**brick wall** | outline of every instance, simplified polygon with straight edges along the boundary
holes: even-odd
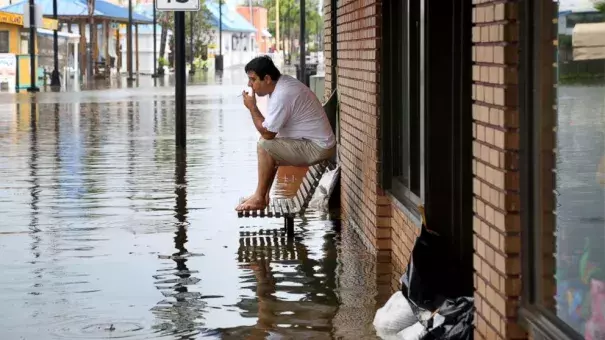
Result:
[[[518,161],[519,152],[518,69],[519,58],[518,39],[519,32],[518,17],[518,5],[516,1],[474,0],[473,19],[473,145],[474,239],[475,297],[477,310],[475,318],[475,339],[526,339],[527,335],[516,322],[521,291],[520,232],[520,209]]]
[[[476,305],[475,326],[475,339],[527,339],[528,335],[517,322],[521,291],[521,270],[519,142],[519,43],[518,2],[510,0],[473,0],[473,93],[473,203],[474,281]],[[380,0],[338,0],[338,37],[331,37],[330,1],[325,1],[326,96],[332,93],[330,63],[331,39],[337,39],[338,53],[338,84],[341,105],[340,118],[341,129],[340,152],[342,171],[342,205],[344,225],[359,230],[367,246],[377,250],[378,262],[376,273],[379,282],[391,282],[391,289],[399,289],[398,280],[404,270],[419,229],[400,207],[386,196],[378,184],[379,154]],[[543,275],[551,277],[553,269],[549,267]],[[552,252],[544,255],[552,263]],[[550,280],[542,283],[552,288],[553,284]],[[553,84],[551,78],[545,83]]]
[[[337,73],[340,104],[340,160],[342,168],[341,189],[343,220],[361,233],[368,247],[375,249],[378,259],[377,278],[380,283],[391,283],[392,289],[398,289],[399,285],[398,281],[407,263],[415,239],[419,232],[418,227],[386,196],[378,184],[379,166],[380,64],[380,24],[381,0],[339,0],[337,11],[338,37],[331,37],[330,0],[324,1],[325,52],[326,62],[325,91],[326,99],[332,91],[331,84],[332,77],[330,56],[332,39],[337,38]]]
[[[375,249],[390,249],[390,210],[389,201],[382,196],[378,187],[378,150],[379,132],[378,128],[379,102],[379,45],[380,29],[379,24],[380,2],[376,0],[339,0],[337,10],[338,38],[338,85],[340,104],[340,158],[342,169],[342,209],[345,218],[349,218],[353,223],[363,230],[364,234]],[[330,32],[330,1],[326,1],[326,25],[327,35],[326,43],[326,94],[331,93],[330,82],[333,76],[330,72],[331,61],[330,56],[331,39]]]

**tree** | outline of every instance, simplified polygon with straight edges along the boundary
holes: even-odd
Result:
[[[280,7],[279,11],[280,17],[280,35],[283,45],[286,39],[290,40],[297,39],[300,35],[300,4],[299,0],[280,0]],[[318,10],[318,0],[306,0],[305,5],[306,23],[306,37],[318,35],[323,31],[323,19]],[[275,0],[261,0],[264,8],[268,8],[268,17],[269,25],[268,29],[273,36],[275,36],[276,30],[276,4]]]
[[[188,37],[193,31],[194,49],[194,55],[199,57],[204,47],[212,40],[212,27],[210,23],[210,13],[202,1],[200,10],[196,12],[190,12],[194,14],[193,23],[193,30],[191,30],[191,21],[189,18],[189,14],[186,15],[185,26],[185,33]],[[158,18],[158,23],[162,26],[161,34],[160,49],[159,54],[160,58],[165,58],[165,48],[168,37],[168,30],[174,30],[174,17],[173,12],[160,12]],[[169,43],[170,46],[173,46],[174,33]],[[172,57],[169,57],[169,64],[172,64]],[[190,43],[190,39],[186,39],[186,44],[191,44]],[[190,54],[190,46],[185,51]]]
[[[160,45],[159,58],[165,58],[165,48],[167,40],[168,29],[172,29],[174,26],[174,22],[172,12],[158,12],[158,24],[161,25],[161,36]]]

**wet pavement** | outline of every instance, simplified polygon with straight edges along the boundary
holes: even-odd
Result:
[[[239,197],[252,192],[256,179],[255,143],[258,136],[239,97],[246,80],[241,74],[232,72],[219,79],[200,76],[188,86],[188,148],[186,154],[174,150],[174,91],[171,86],[153,88],[153,82],[104,90],[61,93],[38,93],[34,102],[29,94],[0,95],[0,217],[0,302],[0,338],[4,340],[21,339],[208,339],[371,339],[374,333],[371,324],[377,304],[376,263],[353,231],[342,228],[335,214],[308,213],[305,219],[296,219],[295,238],[286,239],[280,219],[238,219],[234,207]],[[293,172],[280,172],[282,194],[292,189]]]

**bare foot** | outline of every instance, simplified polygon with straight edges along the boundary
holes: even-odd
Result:
[[[269,205],[270,201],[270,196],[268,192],[265,197],[266,206],[267,205]],[[254,195],[250,195],[252,196],[245,197],[241,202],[243,203],[251,199]]]
[[[267,202],[262,198],[258,197],[254,195],[249,198],[237,206],[236,209],[237,211],[256,210],[260,210],[264,209],[267,205]]]

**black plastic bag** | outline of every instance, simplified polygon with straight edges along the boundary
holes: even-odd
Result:
[[[454,300],[449,299],[445,301],[434,316],[428,322],[426,326],[428,333],[421,340],[471,340],[473,336],[473,323],[475,307],[473,298],[465,297],[461,297]]]
[[[448,277],[449,267],[448,263],[447,246],[442,237],[426,228],[423,223],[421,233],[415,243],[406,271],[401,279],[402,287],[402,293],[410,302],[414,311],[418,315],[420,309],[427,311],[434,311],[442,305],[447,297],[447,292],[448,280],[452,279]]]

